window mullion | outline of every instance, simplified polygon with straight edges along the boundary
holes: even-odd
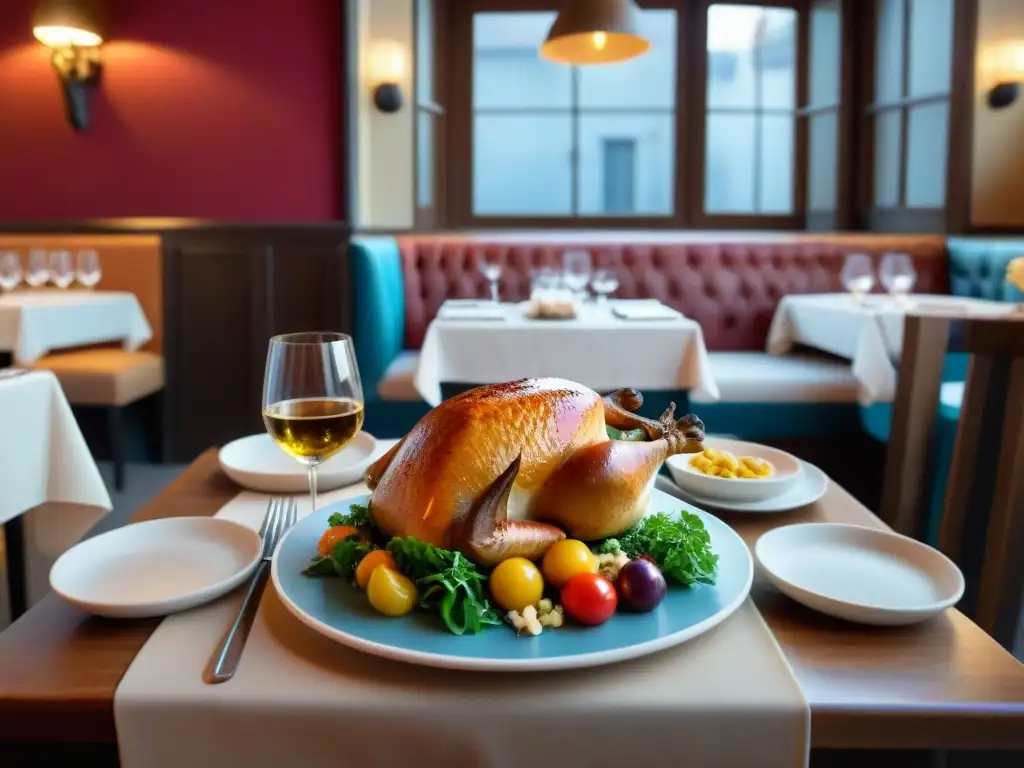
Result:
[[[579,111],[579,67],[573,67],[570,80],[571,86],[571,125],[572,145],[570,155],[571,189],[571,215],[575,218],[580,217],[579,202],[579,142],[580,138]]]

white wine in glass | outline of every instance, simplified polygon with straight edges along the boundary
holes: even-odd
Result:
[[[315,512],[317,500],[316,468],[354,439],[361,429],[364,418],[363,394],[351,336],[339,333],[312,332],[281,335],[270,339],[265,375],[263,397],[263,419],[268,433],[281,449],[307,467],[312,506]]]

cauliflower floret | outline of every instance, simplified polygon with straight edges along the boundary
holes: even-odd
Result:
[[[617,579],[619,571],[625,564],[629,562],[629,557],[619,549],[611,553],[601,554],[597,554],[598,567],[598,571],[600,575],[613,582]]]
[[[509,611],[506,615],[506,620],[517,630],[517,634],[528,634],[532,636],[541,635],[544,626],[553,628],[562,626],[564,622],[564,615],[562,606],[554,606],[550,599],[542,599],[537,606],[526,606],[522,612],[516,611]]]
[[[560,627],[564,624],[563,606],[556,606],[551,611],[541,614],[539,618],[539,622],[543,626],[554,628]]]

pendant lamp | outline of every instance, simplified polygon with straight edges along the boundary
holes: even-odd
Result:
[[[540,50],[541,58],[569,65],[590,65],[625,61],[641,55],[650,49],[650,42],[639,34],[639,19],[640,11],[633,0],[567,0],[551,28]]]

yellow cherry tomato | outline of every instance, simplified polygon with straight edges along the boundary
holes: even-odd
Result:
[[[386,566],[396,571],[400,571],[392,554],[386,550],[374,550],[365,556],[360,562],[356,569],[355,578],[358,587],[362,589],[366,588],[375,569],[380,566]]]
[[[368,583],[367,592],[369,601],[373,608],[384,615],[394,617],[402,616],[412,611],[418,601],[418,594],[415,584],[408,578],[396,570],[383,565],[373,569]]]
[[[543,595],[544,581],[540,572],[532,562],[522,557],[513,557],[501,562],[492,572],[489,579],[491,593],[498,604],[507,611],[521,611],[527,606],[537,604]]]
[[[570,578],[578,573],[598,573],[598,560],[586,544],[579,540],[565,539],[557,542],[550,546],[545,555],[542,562],[542,572],[548,583],[556,587],[562,587]]]
[[[336,544],[353,535],[362,535],[358,528],[343,525],[330,527],[324,533],[318,543],[318,554],[327,558],[332,555]]]

